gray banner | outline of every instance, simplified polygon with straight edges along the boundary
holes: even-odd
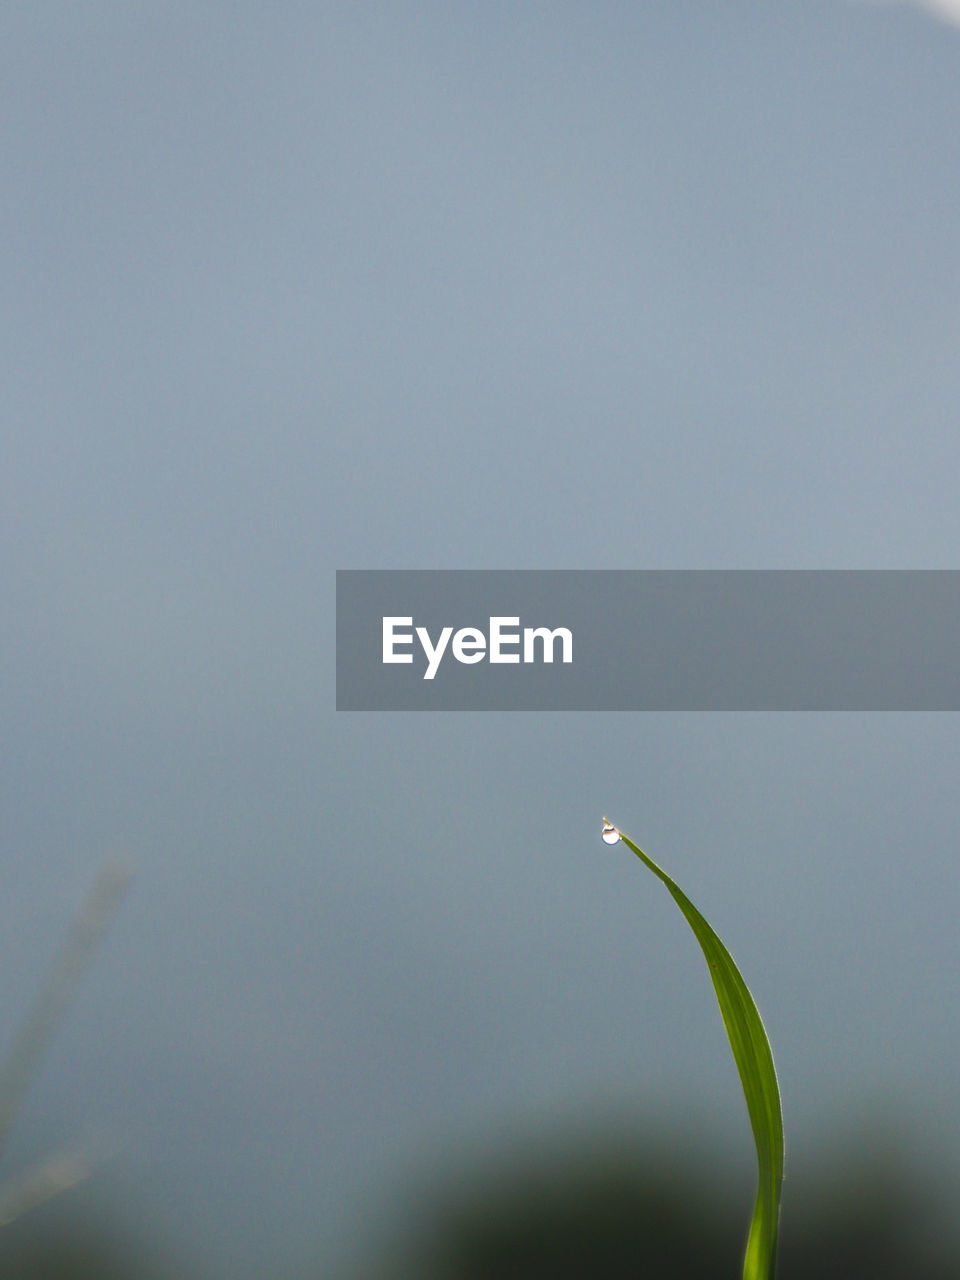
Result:
[[[960,710],[960,571],[459,571],[337,571],[337,710],[713,710]]]

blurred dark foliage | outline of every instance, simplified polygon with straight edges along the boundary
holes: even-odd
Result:
[[[376,1276],[384,1280],[580,1280],[739,1280],[753,1188],[731,1194],[715,1161],[684,1169],[657,1153],[639,1149],[631,1156],[619,1153],[604,1160],[568,1161],[556,1168],[525,1167],[493,1174],[458,1195],[439,1193],[414,1234]],[[856,1145],[860,1162],[849,1166],[826,1160],[804,1170],[799,1187],[785,1186],[777,1280],[960,1280],[960,1237],[944,1210],[943,1186],[934,1195],[894,1152],[871,1149],[868,1137]]]
[[[686,1186],[681,1178],[670,1174],[659,1178],[654,1167],[632,1166],[619,1160],[602,1167],[522,1173],[516,1180],[506,1178],[486,1191],[479,1189],[462,1202],[436,1207],[434,1221],[424,1223],[420,1240],[410,1243],[410,1256],[395,1274],[406,1280],[418,1274],[436,1280],[531,1280],[548,1276],[555,1280],[630,1280],[642,1276],[675,1276],[698,1280],[736,1274],[736,1262],[742,1246],[742,1223],[704,1195],[700,1186]]]
[[[739,1280],[752,1190],[741,1169],[731,1186],[716,1158],[684,1165],[658,1148],[593,1145],[589,1150],[533,1155],[528,1148],[472,1172],[453,1169],[406,1192],[404,1222],[393,1241],[375,1245],[376,1253],[339,1280],[599,1280]],[[856,1162],[840,1166],[836,1160],[802,1165],[798,1186],[787,1180],[777,1280],[960,1280],[960,1235],[944,1209],[944,1186],[922,1180],[895,1151],[876,1152],[865,1141],[853,1144]],[[0,1280],[183,1280],[201,1272],[170,1266],[142,1235],[129,1236],[102,1215],[92,1218],[48,1206],[0,1231]],[[298,1280],[325,1280],[331,1273],[320,1264]],[[290,1277],[279,1258],[276,1276]]]

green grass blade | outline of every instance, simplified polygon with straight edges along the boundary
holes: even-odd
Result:
[[[756,1147],[758,1166],[758,1187],[744,1259],[743,1280],[774,1280],[784,1156],[784,1144],[780,1095],[771,1048],[757,1006],[730,954],[716,933],[671,877],[621,831],[605,820],[604,838],[611,842],[615,831],[626,846],[663,882],[688,922],[703,950],[744,1092]]]

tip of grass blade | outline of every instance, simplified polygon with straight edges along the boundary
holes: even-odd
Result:
[[[714,930],[669,875],[605,816],[601,836],[608,845],[621,841],[664,883],[695,935],[704,954],[744,1092],[755,1143],[758,1166],[758,1188],[746,1246],[743,1271],[744,1280],[772,1280],[775,1274],[784,1152],[781,1101],[771,1047],[754,1000],[731,955]]]

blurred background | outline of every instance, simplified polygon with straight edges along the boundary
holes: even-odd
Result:
[[[960,1248],[950,1212],[958,1191],[957,948],[960,723],[955,715],[336,714],[334,710],[334,571],[338,568],[959,568],[960,34],[952,3],[600,4],[91,3],[7,3],[0,14],[0,311],[4,373],[0,395],[0,822],[0,1056],[8,1050],[85,891],[109,852],[136,865],[136,879],[27,1092],[1,1155],[0,1189],[63,1150],[105,1154],[87,1178],[0,1229],[0,1253],[10,1277],[479,1277],[738,1275],[755,1179],[745,1106],[701,955],[664,889],[625,851],[599,842],[604,812],[671,871],[729,944],[756,996],[777,1055],[788,1135],[781,1275],[960,1276]]]

